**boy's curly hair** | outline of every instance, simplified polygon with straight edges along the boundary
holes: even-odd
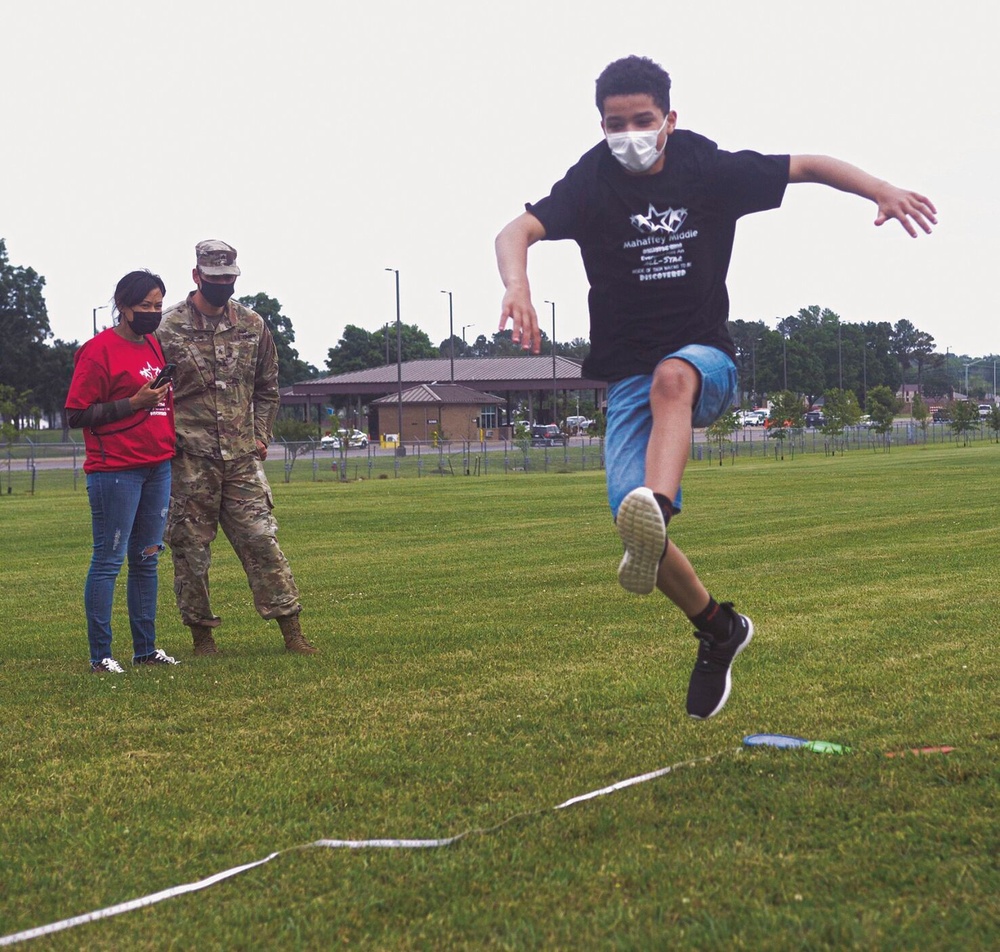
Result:
[[[669,74],[660,66],[649,58],[631,55],[608,64],[596,81],[596,105],[603,118],[604,112],[603,105],[606,97],[618,95],[648,94],[665,115],[670,111],[670,92],[671,82]]]

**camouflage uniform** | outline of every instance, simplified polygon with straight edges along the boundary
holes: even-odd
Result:
[[[173,382],[177,448],[173,463],[171,502],[165,539],[173,557],[177,603],[184,624],[213,627],[221,623],[209,605],[210,548],[220,525],[244,566],[258,613],[267,619],[297,615],[302,608],[291,569],[277,542],[272,496],[257,455],[256,439],[267,445],[279,403],[277,354],[271,333],[260,315],[231,299],[218,319],[207,318],[193,305],[193,291],[188,299],[165,310],[157,335],[166,359],[178,365]]]

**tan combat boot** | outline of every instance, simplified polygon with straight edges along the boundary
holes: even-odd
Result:
[[[317,648],[309,643],[302,634],[298,614],[288,616],[278,617],[277,621],[284,639],[286,650],[301,654],[313,654],[318,652]]]
[[[212,655],[221,654],[214,640],[211,627],[199,625],[191,625],[190,629],[192,633],[194,649],[193,653],[196,655]]]

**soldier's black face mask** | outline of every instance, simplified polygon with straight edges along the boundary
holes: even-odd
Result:
[[[202,279],[200,287],[200,291],[203,297],[214,307],[224,307],[233,294],[235,289],[235,282],[224,284],[214,283],[210,283]]]

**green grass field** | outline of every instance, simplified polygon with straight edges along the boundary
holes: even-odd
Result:
[[[170,558],[162,560],[159,645],[185,662],[179,667],[95,678],[89,674],[81,593],[91,545],[86,494],[68,489],[0,498],[3,740],[0,744],[0,936],[134,899],[288,849],[271,863],[203,891],[27,943],[45,949],[285,948],[460,949],[990,949],[1000,937],[997,813],[997,638],[1000,446],[985,443],[689,467],[683,515],[670,528],[714,592],[753,616],[758,635],[734,668],[734,695],[718,718],[695,723],[683,711],[696,645],[687,622],[661,597],[635,598],[616,586],[619,545],[607,512],[601,472],[275,485],[282,542],[303,592],[305,631],[323,652],[310,659],[284,653],[277,628],[254,615],[242,570],[225,540],[215,546],[213,593],[223,657],[194,659],[172,602]],[[289,849],[322,838],[438,838],[509,820],[502,828],[430,851]],[[851,745],[846,756],[739,747],[743,735],[766,730]],[[555,812],[555,804],[649,770],[710,756],[667,776]],[[124,664],[130,654],[121,583],[116,606],[116,655]],[[884,752],[926,745],[955,746],[950,754],[887,760]]]

